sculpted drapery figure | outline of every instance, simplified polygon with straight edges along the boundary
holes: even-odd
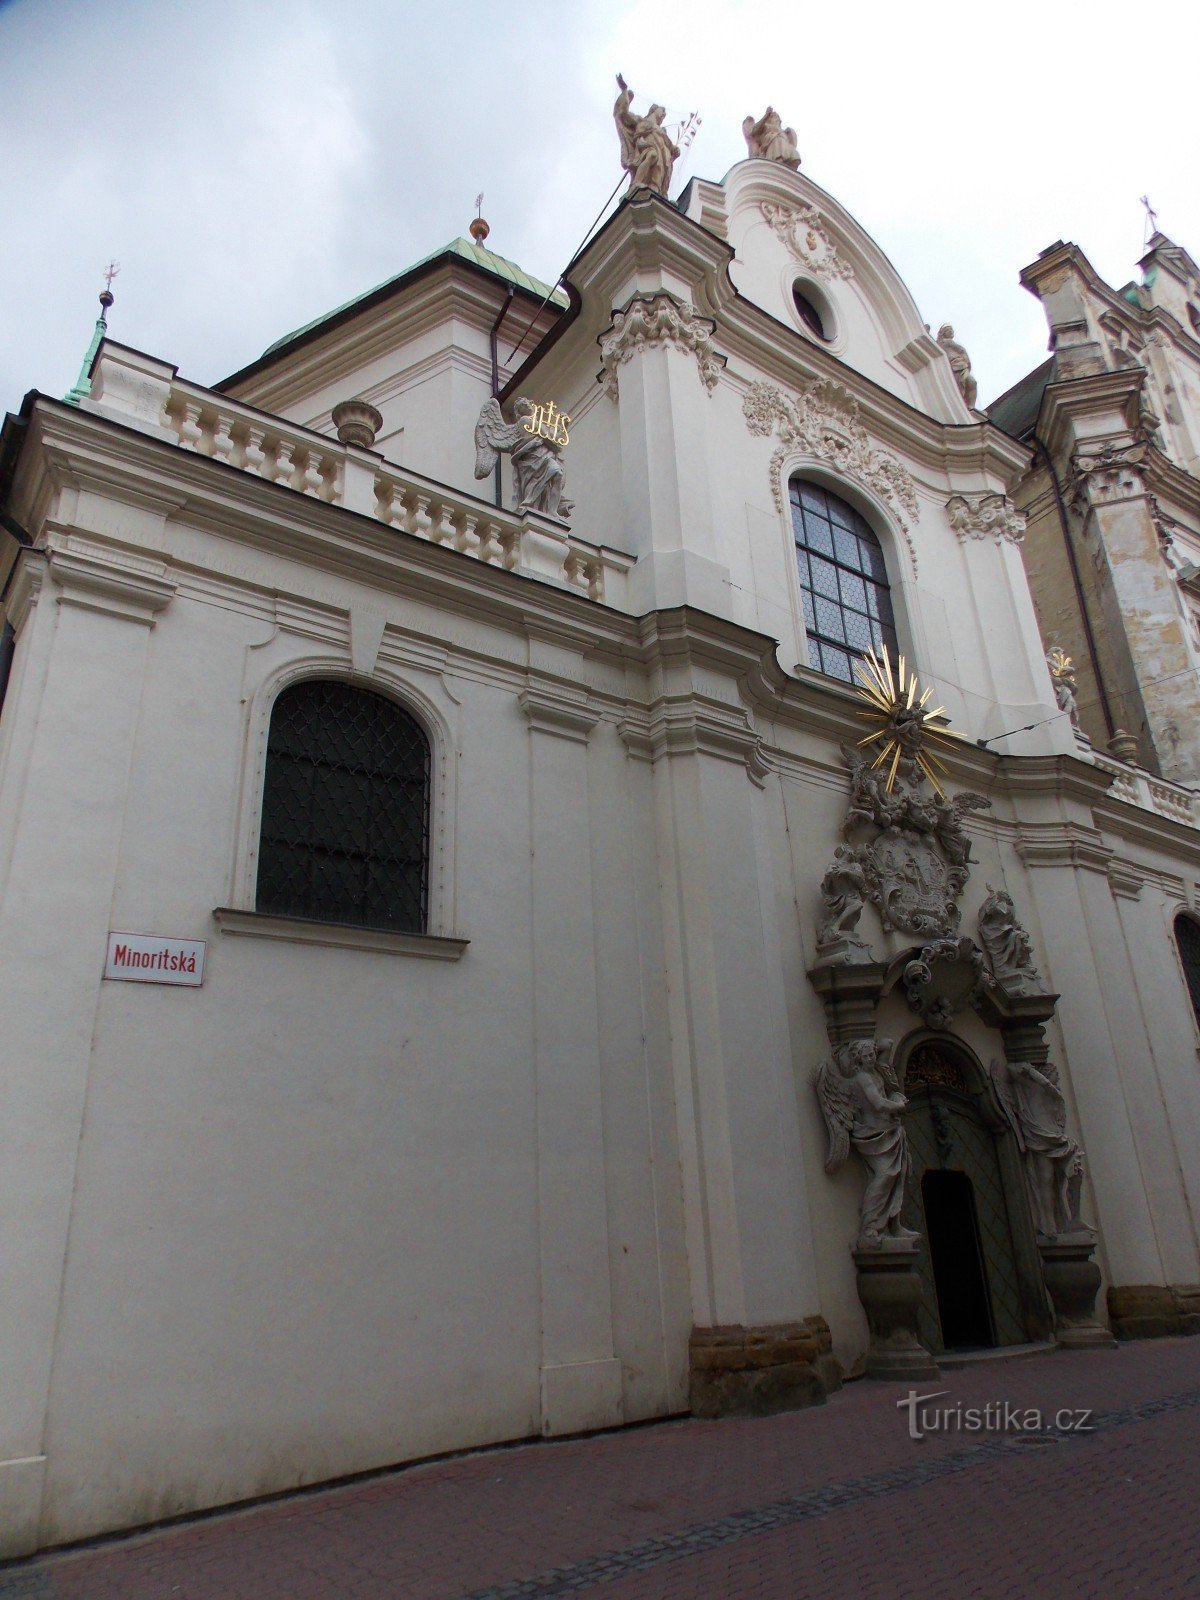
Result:
[[[919,1236],[899,1224],[910,1159],[901,1116],[908,1102],[899,1090],[890,1064],[891,1040],[857,1039],[838,1046],[818,1070],[813,1083],[825,1118],[830,1143],[824,1170],[831,1173],[842,1167],[852,1146],[866,1169],[866,1182],[861,1200],[858,1248],[872,1250],[902,1247]]]
[[[474,474],[477,479],[485,477],[494,470],[498,453],[510,453],[515,483],[515,509],[520,513],[532,511],[564,521],[569,520],[574,504],[563,495],[564,471],[559,443],[529,429],[527,425],[533,413],[533,403],[522,396],[514,404],[516,419],[512,424],[505,421],[498,398],[489,399],[481,411],[475,432],[477,454]]]
[[[1059,710],[1068,714],[1072,727],[1078,730],[1080,726],[1079,721],[1077,695],[1077,682],[1072,658],[1058,646],[1050,650],[1046,658],[1052,681]]]
[[[1080,1216],[1080,1198],[1083,1170],[1082,1150],[1066,1131],[1066,1106],[1057,1081],[1057,1070],[1048,1062],[1040,1068],[1028,1062],[992,1060],[991,1077],[998,1099],[1016,1135],[1030,1191],[1036,1228],[1046,1239],[1088,1231]]]
[[[779,161],[795,171],[801,164],[794,129],[782,127],[781,116],[769,105],[763,117],[757,120],[752,116],[747,116],[742,123],[750,157]]]
[[[964,346],[955,340],[953,326],[947,323],[940,327],[937,337],[937,342],[947,354],[957,384],[968,407],[975,409],[978,389],[977,381],[973,377],[970,358]]]
[[[633,94],[620,74],[616,81],[620,90],[613,112],[620,141],[622,167],[629,175],[629,188],[646,187],[666,198],[670,185],[674,163],[681,153],[665,130],[665,107],[654,103],[645,117],[638,117],[631,110]]]
[[[1016,917],[1013,899],[1006,891],[995,891],[988,885],[989,892],[980,909],[978,919],[979,937],[993,974],[1001,987],[1012,993],[1031,992],[1037,989],[1040,977],[1033,959],[1032,942],[1028,933]]]

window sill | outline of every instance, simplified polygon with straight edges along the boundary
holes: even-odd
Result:
[[[448,961],[460,960],[469,943],[468,939],[399,932],[221,907],[211,913],[223,934],[240,935],[334,948],[355,949],[394,955]]]

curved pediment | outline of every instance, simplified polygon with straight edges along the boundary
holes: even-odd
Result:
[[[841,205],[804,174],[773,160],[751,159],[735,165],[720,184],[694,182],[685,200],[689,217],[725,238],[734,251],[729,275],[741,295],[900,398],[944,422],[967,424],[976,421],[960,392],[947,356],[927,327],[907,287],[879,246]]]

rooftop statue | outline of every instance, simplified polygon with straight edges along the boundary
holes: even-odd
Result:
[[[1078,731],[1080,727],[1077,697],[1078,686],[1073,661],[1061,647],[1054,646],[1046,657],[1059,710],[1067,714],[1074,729]]]
[[[509,453],[513,463],[515,509],[519,513],[534,512],[563,521],[569,520],[574,503],[563,496],[564,470],[561,458],[562,443],[537,429],[534,404],[527,397],[519,397],[514,404],[516,419],[513,423],[505,422],[498,398],[491,398],[482,409],[474,432],[477,454],[474,474],[477,479],[486,477],[495,467],[498,454]]]
[[[975,409],[978,390],[978,385],[972,374],[971,363],[968,353],[963,345],[955,341],[953,325],[947,323],[942,325],[937,336],[937,342],[947,354],[957,384],[968,407]]]
[[[666,109],[655,102],[645,117],[638,117],[630,111],[633,95],[622,76],[617,74],[617,82],[620,92],[614,107],[614,116],[620,141],[622,166],[629,175],[629,188],[646,187],[666,198],[669,188],[675,161],[681,153],[664,128]]]
[[[794,129],[782,127],[781,116],[769,105],[762,118],[755,122],[754,116],[747,116],[743,122],[743,132],[747,142],[749,157],[778,161],[795,171],[801,164]]]

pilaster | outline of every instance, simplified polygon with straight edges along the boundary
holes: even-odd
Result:
[[[0,1346],[5,1352],[0,1375],[0,1555],[17,1555],[35,1546],[46,1442],[44,1431],[64,1261],[70,1232],[74,1173],[87,1093],[92,1036],[151,627],[173,593],[174,583],[164,564],[111,553],[68,533],[52,539],[45,576],[25,648],[40,670],[22,675],[6,713],[15,723],[3,774],[4,798],[14,841],[0,906],[0,1012],[6,1019],[0,1165],[8,1194],[20,1198],[20,1228],[9,1229],[0,1245]]]
[[[588,817],[587,744],[598,717],[583,693],[533,679],[518,701],[530,728],[534,1039],[537,1097],[538,1202],[541,1297],[541,1422],[543,1434],[557,1435],[617,1424],[622,1420],[621,1369],[613,1349],[598,1013],[595,975],[594,918],[589,851],[573,829]]]

